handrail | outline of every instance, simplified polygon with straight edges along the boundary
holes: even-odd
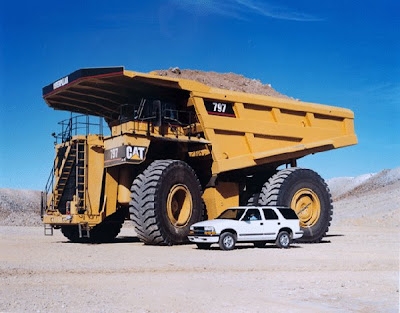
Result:
[[[88,135],[94,130],[98,130],[93,133],[103,136],[103,118],[99,117],[95,117],[87,115],[73,115],[68,119],[62,120],[57,124],[61,125],[61,132],[57,134],[53,132],[53,136],[56,140],[56,144],[60,138],[62,144],[63,143],[71,140],[72,136],[81,135]],[[93,119],[98,119],[98,122],[94,122]]]
[[[170,125],[175,126],[187,127],[191,130],[198,121],[195,112],[184,110],[173,109],[162,106],[157,109],[156,107],[152,107],[151,112],[147,112],[147,114],[143,114],[143,110],[144,102],[142,101],[140,105],[128,104],[121,105],[120,108],[119,124],[130,121],[140,121],[153,123],[158,124]]]
[[[42,218],[44,214],[48,208],[52,210],[54,210],[54,189],[53,191],[54,183],[54,177],[55,165],[53,162],[53,166],[52,168],[49,176],[46,183],[45,188],[41,195],[41,216]],[[51,200],[49,205],[48,201],[49,203],[48,195],[51,194]]]

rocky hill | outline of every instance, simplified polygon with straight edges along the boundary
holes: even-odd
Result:
[[[41,225],[40,212],[40,191],[30,190],[1,189],[0,189],[0,225],[27,226],[36,226]]]
[[[330,188],[334,202],[334,210],[333,225],[349,224],[356,225],[365,225],[387,227],[400,227],[400,167],[394,169],[384,170],[378,173],[367,174],[356,177],[344,177],[334,178],[327,181]]]
[[[370,225],[374,227],[378,225],[382,227],[400,227],[400,167],[394,169],[386,170],[373,174],[367,174],[356,177],[340,177],[331,179],[327,181],[331,191],[334,202],[334,208],[333,225]],[[24,190],[0,189],[0,225],[29,226],[41,225],[40,214],[40,192],[32,190]]]

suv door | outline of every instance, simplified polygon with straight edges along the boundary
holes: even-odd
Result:
[[[260,210],[255,208],[256,209],[248,209],[240,221],[240,228],[238,231],[238,241],[245,241],[262,240],[263,238],[264,226],[264,222],[262,218]]]
[[[262,210],[265,218],[263,231],[265,238],[265,240],[275,240],[278,232],[280,228],[281,227],[279,218],[276,212],[272,209],[267,208]]]

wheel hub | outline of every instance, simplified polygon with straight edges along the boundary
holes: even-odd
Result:
[[[171,188],[167,198],[167,214],[170,221],[175,227],[185,227],[188,223],[192,215],[192,210],[193,206],[192,197],[189,190],[185,185],[181,184],[176,184]]]
[[[319,218],[321,212],[321,208],[320,201],[316,193],[312,190],[308,188],[302,188],[296,192],[292,199],[291,204],[291,208],[295,211],[299,218],[301,227],[310,227],[316,224]]]
[[[234,242],[232,237],[228,236],[226,236],[223,240],[224,245],[228,248],[231,248],[232,247]]]
[[[289,243],[289,237],[285,234],[286,235],[282,235],[280,238],[280,242],[282,246],[287,246]]]

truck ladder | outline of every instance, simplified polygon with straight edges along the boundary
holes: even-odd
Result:
[[[88,223],[80,223],[79,222],[78,227],[79,238],[90,238],[90,229],[88,225]]]
[[[86,150],[86,140],[78,140],[76,143],[76,147],[77,151],[76,156],[76,185],[75,183],[76,188],[77,210],[80,213],[84,211],[86,207],[86,201],[85,197],[87,186],[86,169],[87,165]]]

